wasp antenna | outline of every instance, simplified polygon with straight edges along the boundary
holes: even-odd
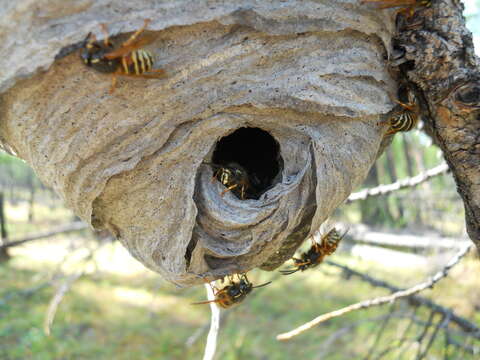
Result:
[[[351,229],[349,228],[346,230],[345,231],[340,238],[341,239],[343,239],[349,231]]]
[[[190,305],[197,305],[206,304],[210,303],[215,302],[215,303],[219,301],[215,299],[216,300],[212,300],[199,302],[190,303]]]
[[[285,270],[280,270],[279,272],[283,275],[289,275],[294,273],[300,270],[299,269],[298,267],[297,269]]]
[[[267,282],[263,284],[251,287],[253,288],[257,288],[265,286],[271,283],[273,281],[268,281],[270,282]]]

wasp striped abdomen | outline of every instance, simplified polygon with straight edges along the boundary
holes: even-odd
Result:
[[[312,268],[322,263],[325,257],[333,254],[337,248],[340,242],[346,233],[340,236],[337,230],[334,228],[322,237],[320,243],[316,243],[312,238],[313,243],[309,250],[301,254],[299,258],[292,257],[294,268],[282,270],[279,271],[284,275],[289,275],[299,271],[304,271],[310,268]]]
[[[402,109],[394,113],[389,119],[389,129],[386,135],[392,135],[398,132],[404,132],[412,130],[417,124],[418,120],[418,114],[419,108],[413,96],[410,97],[410,102],[407,104],[397,101],[402,107]]]
[[[417,114],[412,111],[405,109],[400,113],[396,114],[390,118],[390,133],[403,132],[412,130],[415,126],[418,120]]]
[[[345,235],[340,236],[339,232],[334,228],[328,232],[322,239],[320,246],[322,247],[322,250],[324,255],[330,255],[334,253],[338,246],[341,240]]]
[[[132,51],[128,56],[124,56],[121,60],[122,64],[122,72],[127,75],[131,74],[138,75],[151,71],[154,61],[153,55],[149,51],[141,49],[137,49],[139,50]]]

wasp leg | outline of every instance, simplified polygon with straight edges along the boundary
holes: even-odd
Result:
[[[238,186],[238,184],[235,184],[222,191],[221,196],[223,197],[227,192],[232,190]]]
[[[300,270],[300,268],[295,268],[297,269],[292,269],[280,270],[279,272],[283,275],[289,275],[294,273]]]
[[[411,111],[414,111],[415,105],[411,103],[406,104],[401,102],[397,100],[394,101],[396,102],[404,108]]]
[[[306,261],[308,262],[296,263],[295,266],[299,267],[301,266],[310,265],[312,264],[311,261]]]
[[[136,39],[146,28],[150,22],[152,20],[148,19],[145,19],[144,21],[144,25],[133,34],[127,41],[122,44],[122,47],[126,47],[131,45]]]
[[[399,130],[391,129],[389,130],[384,134],[387,136],[393,135],[397,133],[398,131]]]
[[[316,250],[316,252],[321,252],[322,246],[321,244],[317,243],[315,243],[314,246]]]
[[[112,79],[110,88],[109,93],[112,94],[114,93],[116,87],[117,81],[117,74],[112,74]]]

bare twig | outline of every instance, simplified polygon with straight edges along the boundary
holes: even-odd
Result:
[[[348,226],[349,231],[346,240],[351,240],[357,243],[363,243],[375,245],[407,249],[430,249],[430,248],[446,250],[456,249],[460,249],[469,244],[471,240],[467,238],[449,238],[441,236],[437,234],[425,234],[423,235],[407,233],[401,233],[381,232],[370,227],[364,224],[357,224]],[[347,228],[347,225],[337,224],[337,227]]]
[[[421,360],[425,358],[425,357],[428,353],[429,350],[433,344],[440,330],[448,326],[449,320],[450,320],[448,316],[449,315],[444,315],[442,319],[442,321],[438,322],[423,352],[422,352],[418,355],[417,360]]]
[[[431,311],[427,322],[420,334],[415,342],[418,346],[417,360],[418,360],[418,356],[420,355],[421,351],[421,345],[431,326],[433,325],[435,316],[436,313],[433,311]]]
[[[69,224],[60,226],[52,230],[45,231],[30,235],[24,238],[16,240],[15,239],[6,243],[0,245],[0,249],[12,247],[20,245],[30,241],[42,239],[50,237],[58,234],[72,232],[76,231],[80,231],[89,228],[86,224],[82,222],[75,222]]]
[[[21,296],[27,298],[31,297],[31,296],[47,287],[51,285],[52,279],[48,279],[48,280],[38,284],[30,288],[14,291],[7,293],[4,297],[0,299],[0,306],[1,306],[5,305],[15,297],[17,297]]]
[[[442,164],[421,173],[413,177],[400,180],[391,184],[385,184],[374,188],[366,189],[351,194],[348,198],[346,202],[347,203],[360,200],[364,200],[370,197],[388,194],[402,189],[416,186],[432,178],[446,173],[449,169],[447,163],[442,163]]]
[[[368,354],[366,355],[365,360],[369,360],[372,355],[380,342],[380,340],[384,334],[385,330],[393,315],[396,310],[395,303],[392,303],[391,309],[388,313],[384,320],[382,321],[382,325],[378,328],[377,334],[373,343],[369,350]]]
[[[203,360],[213,360],[215,354],[217,342],[217,338],[219,329],[220,321],[220,310],[215,302],[210,302],[211,314],[211,321],[210,330],[207,338],[207,342],[204,355]],[[215,296],[213,290],[209,284],[204,284],[207,292],[207,297],[209,301],[215,300]]]
[[[463,354],[475,355],[479,355],[480,353],[480,347],[477,347],[473,345],[469,345],[465,343],[460,343],[451,337],[449,331],[445,332],[446,342],[449,346],[453,346],[461,350],[462,350]]]
[[[410,321],[403,332],[402,335],[399,340],[399,343],[402,343],[407,340],[408,336],[409,333],[412,327],[415,323],[416,314],[418,310],[418,306],[415,306],[412,312],[410,319]]]
[[[204,333],[208,331],[210,326],[210,322],[208,322],[203,325],[196,330],[191,336],[189,336],[185,342],[185,346],[188,348],[192,347],[201,337]],[[222,311],[222,315],[220,321],[220,327],[223,327],[225,323],[229,316],[242,307],[233,307],[235,308],[226,309]]]
[[[330,352],[335,351],[335,349],[329,350],[332,344],[339,339],[343,337],[348,333],[354,330],[359,326],[368,322],[374,322],[383,321],[387,317],[391,317],[391,313],[390,313],[385,315],[385,314],[378,316],[370,318],[362,319],[352,323],[349,323],[347,326],[343,327],[329,335],[320,345],[318,352],[318,358],[322,359],[327,356]]]
[[[56,265],[55,269],[54,269],[47,275],[43,277],[44,281],[37,284],[30,288],[25,289],[21,289],[17,291],[13,291],[6,294],[4,298],[0,299],[0,306],[7,303],[12,300],[12,298],[21,296],[27,298],[32,296],[36,293],[52,285],[56,281],[58,281],[65,277],[65,275],[62,271],[62,267],[69,258],[76,254],[76,250],[80,247],[76,246],[69,249],[69,250]],[[83,249],[84,244],[82,244]]]
[[[53,323],[58,307],[64,296],[68,291],[73,283],[81,276],[85,273],[83,272],[78,272],[73,274],[66,278],[66,280],[59,287],[55,295],[50,302],[47,313],[44,323],[44,331],[47,335],[51,335],[51,326]]]
[[[442,306],[434,302],[427,298],[417,295],[407,297],[407,301],[414,307],[421,305],[443,315],[447,315],[450,317],[450,321],[454,323],[464,331],[468,333],[475,338],[480,339],[480,328],[468,320],[460,316],[456,315],[454,311],[448,308]],[[396,292],[401,291],[401,289],[384,281],[376,279],[366,274],[361,273],[346,266],[334,262],[330,260],[324,262],[329,265],[341,268],[348,276],[355,276],[369,283],[374,286],[386,288],[392,292]]]
[[[44,330],[47,335],[50,335],[51,331],[51,326],[53,323],[55,315],[57,311],[59,305],[65,295],[71,287],[75,281],[86,273],[86,268],[85,268],[89,261],[93,259],[96,251],[106,244],[106,242],[102,242],[95,247],[90,249],[88,253],[84,256],[79,261],[84,261],[84,269],[72,274],[66,278],[64,282],[58,287],[57,291],[54,296],[51,300],[48,308],[47,313],[44,324]],[[61,267],[63,263],[67,260],[68,256],[65,256],[62,262],[57,266],[57,272],[59,272]]]
[[[399,299],[413,295],[428,288],[432,287],[441,279],[448,275],[449,270],[459,262],[467,253],[472,245],[468,245],[457,253],[446,265],[444,268],[429,279],[408,289],[399,291],[389,295],[363,301],[329,313],[321,315],[309,322],[289,332],[277,335],[277,340],[285,341],[302,333],[323,322],[343,315],[353,311],[381,305],[395,301]]]

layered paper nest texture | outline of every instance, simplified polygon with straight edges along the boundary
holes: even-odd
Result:
[[[53,187],[78,216],[95,227],[110,229],[139,261],[173,283],[186,286],[258,267],[271,271],[290,257],[307,235],[314,232],[364,178],[375,159],[385,128],[381,118],[393,107],[388,94],[395,87],[386,68],[393,22],[386,15],[361,6],[355,1],[138,1],[133,9],[128,1],[59,1],[20,1],[6,10],[4,29],[5,39],[1,66],[2,112],[0,140],[30,164],[45,183]],[[211,162],[217,141],[243,127],[263,129],[278,142],[281,170],[271,187],[257,199],[240,200],[232,191],[220,196],[224,188],[218,181],[212,181],[212,168],[202,163]],[[146,18],[152,19],[145,36],[155,38],[146,48],[155,55],[155,67],[165,69],[166,77],[159,80],[121,79],[114,93],[109,95],[110,77],[84,66],[73,49],[91,30],[101,40],[100,23],[106,23],[117,42],[124,40],[130,32],[141,26]]]

